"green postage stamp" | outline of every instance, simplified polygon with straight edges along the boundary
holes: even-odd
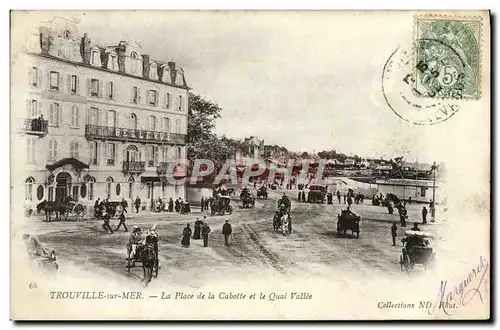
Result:
[[[481,17],[441,16],[415,16],[415,46],[415,64],[415,86],[414,93],[422,97],[454,99],[480,99],[481,27]]]

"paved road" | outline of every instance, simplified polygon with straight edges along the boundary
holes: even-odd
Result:
[[[230,218],[234,234],[234,240],[231,246],[225,247],[221,227],[228,216],[207,217],[212,230],[208,249],[204,248],[201,240],[191,240],[191,247],[183,248],[180,244],[182,230],[188,222],[193,227],[193,222],[201,213],[190,215],[166,214],[133,215],[128,221],[129,228],[136,224],[144,228],[157,224],[160,241],[160,261],[161,267],[157,281],[199,288],[209,278],[250,279],[260,275],[270,276],[282,274],[316,276],[320,278],[334,278],[342,274],[342,280],[346,280],[345,273],[369,277],[377,273],[396,276],[400,271],[398,262],[401,251],[401,243],[396,247],[391,246],[390,229],[392,221],[397,221],[397,215],[388,215],[386,209],[366,204],[353,206],[353,211],[362,216],[360,237],[338,236],[336,232],[336,216],[345,205],[335,205],[298,203],[295,196],[291,196],[292,203],[293,233],[287,237],[272,231],[272,219],[280,193],[272,191],[268,200],[258,199],[254,208],[244,210],[236,203],[236,210]],[[42,243],[56,250],[59,256],[61,271],[76,267],[86,272],[94,272],[127,280],[139,282],[142,274],[141,268],[134,268],[129,275],[125,267],[125,248],[129,235],[122,230],[113,234],[107,234],[102,230],[100,222],[93,221],[48,223],[36,221],[29,221],[30,231],[38,234]],[[410,216],[417,220],[419,207],[415,206]],[[428,225],[425,230],[436,231],[438,225]],[[403,228],[398,233],[403,235]]]

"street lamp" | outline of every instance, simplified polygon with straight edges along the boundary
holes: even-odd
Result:
[[[436,203],[435,199],[436,185],[436,171],[438,167],[436,164],[436,162],[434,162],[431,168],[431,169],[433,172],[433,195],[432,199],[431,218],[431,222],[434,222],[435,220],[435,207]]]

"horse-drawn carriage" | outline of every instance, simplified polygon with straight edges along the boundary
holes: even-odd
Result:
[[[158,276],[159,263],[158,252],[158,236],[147,235],[145,239],[144,244],[135,244],[135,253],[133,253],[134,249],[132,243],[128,243],[126,247],[127,255],[126,259],[127,263],[126,267],[129,274],[132,267],[142,267],[144,276],[143,281],[146,286],[151,282],[153,276],[156,277]]]
[[[309,188],[309,192],[307,196],[307,202],[310,203],[324,203],[327,192],[327,187],[323,185],[310,185]]]
[[[346,210],[342,210],[340,215],[338,215],[337,226],[337,232],[339,236],[342,234],[346,234],[347,230],[351,231],[353,236],[356,232],[356,238],[359,238],[360,229],[359,224],[361,218],[348,209]]]
[[[285,236],[291,233],[292,229],[291,217],[289,213],[289,210],[286,209],[286,207],[282,206],[275,214],[273,218],[273,230],[276,232],[281,232],[282,235]]]
[[[409,230],[404,233],[406,237],[401,240],[404,245],[400,259],[401,270],[408,272],[416,265],[422,265],[426,269],[433,266],[435,259],[435,254],[430,246],[428,239],[433,237],[431,234],[420,231]]]
[[[71,214],[74,220],[82,220],[85,213],[86,206],[83,203],[73,199],[73,198],[69,196],[65,198],[57,201],[48,201],[44,200],[36,206],[37,213],[44,211],[46,219],[46,221],[52,221],[51,216],[54,212],[56,216],[55,220],[62,220],[66,221]]]
[[[242,202],[242,207],[245,208],[253,207],[255,204],[255,198],[246,187],[244,187],[240,194],[240,198]]]
[[[263,197],[261,198],[267,199],[268,197],[267,188],[264,186],[260,187],[257,191],[257,195],[256,197],[258,198]]]
[[[231,198],[228,196],[221,196],[211,200],[210,204],[211,214],[212,216],[217,215],[225,215],[225,213],[227,213],[232,214],[233,208],[231,204]]]

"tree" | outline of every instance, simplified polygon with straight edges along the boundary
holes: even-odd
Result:
[[[188,129],[186,139],[186,143],[190,144],[202,140],[209,139],[210,135],[214,133],[212,131],[215,127],[215,123],[216,119],[220,118],[220,114],[222,110],[217,104],[202,98],[198,95],[189,92],[188,103]]]

